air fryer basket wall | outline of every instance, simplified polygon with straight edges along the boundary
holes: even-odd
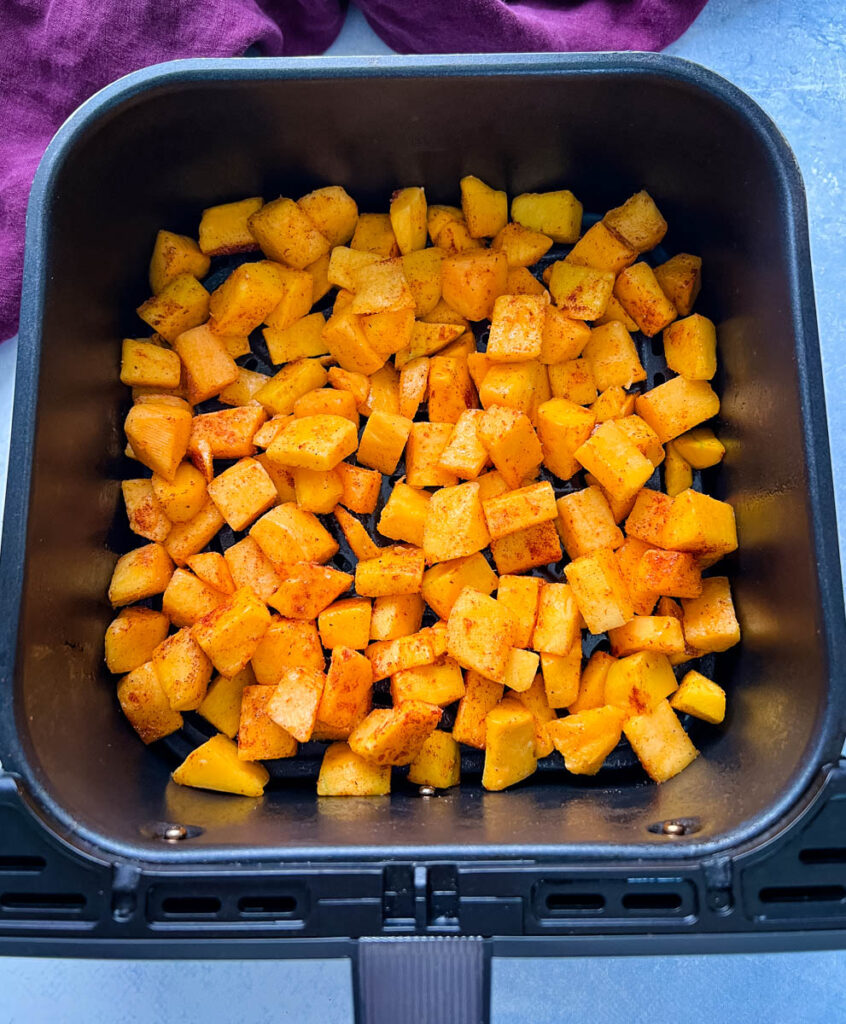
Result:
[[[0,755],[34,806],[64,836],[91,849],[136,857],[250,861],[351,856],[451,856],[662,857],[668,845],[647,826],[668,818],[697,818],[700,831],[676,841],[675,856],[725,848],[764,830],[790,809],[842,743],[842,680],[834,660],[842,633],[842,603],[801,180],[781,137],[753,103],[718,78],[678,60],[638,56],[442,58],[395,61],[188,61],[133,76],[96,97],[63,129],[39,172],[31,204],[13,455],[2,555],[2,616],[10,631],[3,655]],[[395,185],[423,183],[430,201],[454,202],[459,177],[471,172],[510,193],[566,186],[598,212],[647,186],[670,223],[669,251],[701,253],[705,269],[701,308],[719,324],[722,404],[719,432],[728,450],[717,490],[735,506],[742,547],[730,566],[744,641],[720,662],[730,710],[724,727],[694,729],[704,755],[681,776],[659,788],[633,776],[537,780],[504,794],[483,793],[475,783],[426,801],[410,790],[370,802],[316,799],[311,786],[286,785],[257,802],[182,789],[167,781],[172,764],[140,744],[118,712],[112,685],[102,666],[104,628],[111,615],[103,597],[115,558],[109,536],[120,499],[118,477],[126,396],[117,379],[120,337],[144,333],[131,311],[145,296],[146,259],[159,226],[193,233],[203,206],[249,195],[295,195],[329,182],[346,186],[365,209],[383,209]],[[202,830],[178,851],[166,849],[144,829],[161,820],[191,823]],[[37,423],[28,449],[37,381]]]

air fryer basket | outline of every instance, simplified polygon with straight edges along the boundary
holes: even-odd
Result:
[[[192,934],[264,934],[284,920],[296,933],[344,936],[396,931],[502,934],[640,930],[737,931],[788,920],[843,922],[843,844],[836,837],[844,717],[842,597],[802,185],[790,152],[768,118],[746,97],[712,74],[683,61],[652,55],[499,56],[402,59],[185,61],[138,72],[94,97],[61,130],[40,167],[31,198],[11,466],[0,565],[0,760],[0,828],[15,839],[6,861],[11,896],[81,892],[82,904],[61,911],[0,898],[0,933],[52,917],[102,935]],[[193,233],[204,206],[249,195],[296,195],[329,182],[345,185],[364,209],[383,209],[394,186],[421,183],[431,202],[454,202],[459,177],[471,172],[510,193],[568,186],[589,210],[601,211],[646,186],[669,221],[668,251],[702,254],[705,280],[699,306],[719,325],[722,407],[718,429],[728,455],[709,488],[735,505],[741,546],[730,567],[744,642],[717,662],[730,710],[723,728],[693,728],[702,756],[679,777],[658,788],[624,765],[593,780],[546,772],[506,793],[484,793],[476,778],[431,800],[400,784],[389,800],[317,800],[312,781],[284,778],[260,802],[183,789],[168,781],[177,749],[146,750],[122,719],[102,660],[106,586],[122,540],[113,527],[118,506],[125,393],[118,381],[119,338],[141,333],[131,310],[145,297],[145,262],[158,227]],[[788,847],[788,862],[812,897],[784,896],[762,868],[749,904],[734,864],[766,864]],[[263,910],[242,909],[255,879],[262,879]],[[639,904],[628,890],[638,879],[658,895]],[[809,859],[797,855],[810,828],[821,830]],[[196,890],[199,903],[175,911],[167,901]],[[183,841],[163,842],[167,823],[182,826]],[[59,849],[68,868],[52,877]],[[666,821],[683,822],[673,836],[662,829]]]

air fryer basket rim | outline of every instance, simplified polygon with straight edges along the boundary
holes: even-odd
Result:
[[[708,69],[679,58],[648,53],[482,55],[354,58],[185,59],[152,66],[118,80],[84,103],[60,128],[40,163],[31,192],[27,217],[24,285],[8,481],[0,567],[0,621],[4,632],[0,658],[0,683],[9,693],[14,675],[16,642],[23,578],[41,340],[40,329],[49,269],[46,261],[54,183],[71,150],[98,121],[158,88],[183,83],[269,80],[542,75],[647,75],[683,84],[719,100],[745,122],[764,144],[778,170],[792,252],[789,264],[792,315],[796,339],[797,372],[809,485],[809,514],[817,559],[817,579],[826,628],[825,651],[830,680],[829,709],[803,767],[764,815],[741,827],[697,844],[695,836],[673,846],[675,857],[695,857],[734,847],[761,836],[801,812],[802,798],[839,742],[846,724],[840,650],[844,636],[843,598],[803,185],[799,169],[789,146],[768,115],[742,91]],[[136,860],[184,863],[199,859],[223,863],[239,855],[237,850],[222,848],[191,851],[126,844],[80,826],[47,792],[33,772],[8,709],[0,718],[0,753],[7,769],[18,775],[26,803],[64,840],[100,857],[107,853]],[[391,848],[391,855],[438,859],[502,858],[526,855],[524,845]],[[601,847],[587,844],[567,847],[567,859],[583,857],[623,860],[668,850],[663,842]],[[284,858],[299,861],[384,858],[385,847],[292,848]],[[560,857],[561,847],[532,845],[532,857]]]

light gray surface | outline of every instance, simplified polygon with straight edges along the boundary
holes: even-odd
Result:
[[[846,293],[846,218],[841,180],[846,142],[846,5],[835,0],[712,0],[691,28],[668,52],[697,61],[726,76],[748,92],[771,114],[793,147],[803,171],[808,192],[813,255],[838,508],[845,508],[843,464],[838,454],[846,443],[845,366],[843,297]],[[493,1019],[496,1024],[550,1024],[561,1021],[639,1024],[745,1024],[749,1022],[833,1022],[846,1019],[846,952],[688,957],[496,961],[493,973]],[[283,1021],[329,1024],[351,1020],[348,964],[336,961],[224,962],[174,962],[33,961],[10,959],[0,962],[0,1024],[88,1024],[95,1022],[245,1021],[249,1024]],[[358,11],[352,10],[342,33],[329,54],[391,52],[374,35]],[[0,345],[0,490],[5,481],[13,347]]]

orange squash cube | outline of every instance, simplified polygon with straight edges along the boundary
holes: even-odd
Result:
[[[623,542],[623,536],[616,524],[610,507],[601,490],[594,485],[561,497],[557,502],[558,519],[557,524],[564,548],[571,560],[601,548],[617,549]]]
[[[734,509],[727,503],[690,489],[684,491],[673,498],[662,535],[662,546],[672,550],[697,554],[701,566],[713,564],[725,555],[735,550],[738,545]]]
[[[327,270],[327,279],[330,284],[352,292],[354,285],[354,274],[363,267],[377,263],[380,258],[378,254],[340,245],[332,247]]]
[[[664,699],[651,712],[630,717],[625,723],[623,731],[645,770],[652,780],[658,783],[668,781],[695,760],[699,753],[682,727],[668,702]]]
[[[236,744],[226,736],[217,734],[192,751],[171,776],[176,784],[256,798],[263,795],[264,787],[270,779],[267,769],[260,763],[239,760]]]
[[[154,295],[159,293],[169,281],[180,274],[186,273],[198,278],[204,277],[209,272],[210,260],[192,238],[161,229],[157,234],[149,269],[149,279],[151,290]]]
[[[282,579],[278,588],[268,600],[268,604],[279,612],[284,618],[314,619],[338,597],[351,587],[353,580],[352,575],[327,566],[310,564],[303,562],[288,567],[288,574]]]
[[[234,381],[222,389],[218,395],[218,400],[223,404],[231,406],[243,406],[253,403],[254,397],[270,379],[269,375],[254,371],[248,370],[242,367],[237,367],[238,372]]]
[[[508,268],[507,258],[504,252],[484,249],[470,249],[447,257],[442,263],[442,295],[447,304],[462,316],[472,321],[479,321],[490,317],[496,298],[505,293]]]
[[[575,242],[580,235],[583,206],[569,190],[559,190],[542,193],[523,193],[513,199],[511,205],[511,219],[517,223],[551,237],[556,243],[571,244]]]
[[[451,486],[458,483],[457,477],[440,466],[440,460],[452,434],[453,427],[452,423],[433,423],[419,422],[410,424],[406,454],[406,478],[408,485],[416,487],[432,487]]]
[[[490,549],[498,572],[502,574],[516,573],[556,562],[562,557],[561,544],[553,521],[547,521],[491,541]]]
[[[600,549],[571,561],[565,568],[564,572],[580,611],[590,632],[596,634],[624,625],[634,614],[629,594],[613,552],[609,549]]]
[[[322,761],[317,784],[317,795],[324,797],[346,796],[359,797],[384,796],[390,794],[391,776],[390,766],[375,765],[354,753],[345,742],[334,742],[327,748]]]
[[[174,567],[166,549],[161,544],[152,543],[130,551],[119,558],[114,569],[108,591],[108,597],[113,607],[130,604],[164,592],[174,571]]]
[[[258,685],[275,686],[283,673],[287,668],[302,668],[322,672],[325,663],[316,625],[314,621],[274,618],[253,652],[251,663]]]
[[[628,715],[648,714],[660,702],[678,688],[668,657],[662,652],[644,651],[620,658],[609,668],[605,683],[605,702],[620,708]]]
[[[548,304],[544,306],[544,314],[539,361],[545,364],[556,364],[576,359],[580,356],[591,335],[591,329],[583,321],[571,318],[556,306]]]
[[[236,588],[224,556],[217,552],[203,552],[189,557],[186,561],[189,567],[196,575],[200,579],[214,589],[223,594],[228,595],[233,594]]]
[[[381,214],[365,213],[359,215],[350,245],[352,249],[373,253],[384,258],[392,258],[400,255],[399,247],[394,233],[389,214]]]
[[[626,532],[628,536],[637,538],[645,543],[658,547],[670,547],[665,541],[665,529],[675,500],[665,494],[644,487],[638,494],[631,512],[626,521]]]
[[[405,364],[400,372],[399,383],[399,414],[408,419],[413,420],[416,415],[420,405],[425,400],[428,390],[428,381],[430,361],[427,357],[418,357]]]
[[[344,245],[352,238],[358,218],[358,206],[345,189],[339,186],[326,186],[310,192],[299,199],[297,204],[332,246]]]
[[[432,704],[418,700],[406,700],[392,709],[373,710],[351,733],[349,739],[350,748],[360,756],[373,763],[384,765],[406,765],[411,763],[418,754],[425,740],[435,729],[442,716],[442,710]]]
[[[681,253],[655,268],[655,275],[663,291],[677,309],[680,316],[685,317],[689,316],[701,288],[701,272],[702,262],[701,258],[689,254]]]
[[[626,393],[623,388],[618,385],[613,385],[600,393],[590,407],[596,418],[597,423],[601,423],[627,417],[633,413],[634,409],[635,395]]]
[[[402,256],[403,272],[414,299],[416,316],[423,317],[430,313],[436,308],[441,296],[441,264],[446,254],[441,248],[421,248],[408,252]]]
[[[271,624],[270,615],[265,605],[250,587],[240,587],[234,594],[195,624],[192,629],[193,637],[219,672],[227,676],[234,676],[244,669],[255,653]]]
[[[710,577],[702,581],[702,593],[698,598],[682,600],[684,637],[687,643],[700,652],[723,652],[740,641],[740,629],[733,604],[729,582],[726,577]]]
[[[192,420],[188,449],[191,459],[209,481],[213,475],[212,459],[217,458],[234,459],[253,455],[257,451],[252,439],[267,419],[267,413],[259,406],[250,405],[196,416]]]
[[[482,554],[475,553],[468,556],[440,563],[426,570],[423,577],[421,592],[424,599],[441,619],[447,619],[457,599],[464,589],[471,589],[487,596],[497,588],[497,577]]]
[[[241,760],[250,761],[291,757],[296,754],[298,747],[296,740],[270,718],[266,708],[274,692],[270,687],[256,685],[243,687],[238,736],[238,756]]]
[[[542,481],[489,499],[483,503],[484,514],[491,537],[497,539],[530,527],[537,524],[556,519],[557,512],[554,492],[550,482]]]
[[[430,361],[428,381],[428,413],[431,422],[443,422],[454,424],[466,410],[476,408],[478,404],[475,388],[469,373],[466,358],[435,356]]]
[[[535,360],[521,362],[493,364],[485,374],[479,390],[479,395],[482,406],[486,409],[496,405],[516,410],[525,413],[534,425],[538,407],[552,397],[547,367]]]
[[[636,616],[623,626],[610,630],[608,634],[613,656],[621,658],[639,652],[651,651],[667,655],[684,653],[685,645],[681,622],[672,616],[648,615]]]
[[[265,603],[278,588],[280,579],[275,570],[272,563],[252,537],[248,536],[226,549],[224,558],[236,588],[249,587]]]
[[[476,480],[489,461],[487,451],[479,438],[478,429],[482,411],[475,409],[465,409],[460,415],[450,435],[449,442],[441,454],[440,467],[463,479]]]
[[[254,397],[271,415],[288,415],[292,413],[296,402],[301,396],[314,389],[323,387],[327,380],[327,371],[317,359],[299,359],[282,367]]]
[[[344,370],[368,375],[376,372],[385,362],[387,355],[380,354],[372,347],[364,330],[361,316],[351,311],[351,308],[345,308],[340,312],[336,310],[324,326],[323,336],[329,352]]]
[[[519,411],[495,404],[486,410],[479,421],[478,434],[496,468],[511,488],[519,488],[524,481],[532,479],[537,475],[543,456],[540,442],[527,416]]]
[[[409,767],[408,780],[414,784],[444,789],[457,785],[460,780],[460,750],[454,738],[447,732],[435,730],[426,739]]]
[[[497,600],[511,612],[517,624],[515,647],[527,648],[531,643],[537,619],[539,594],[542,581],[539,577],[528,576],[504,575],[499,578]]]
[[[123,608],[107,628],[105,638],[105,659],[108,670],[116,674],[131,672],[151,659],[153,651],[167,636],[169,625],[168,617],[160,612],[142,607]]]
[[[216,334],[245,336],[265,321],[266,317],[277,307],[285,292],[284,268],[269,260],[242,264],[234,269],[225,280],[211,295],[209,309],[211,316],[210,327]]]
[[[333,514],[345,537],[356,559],[365,559],[377,557],[381,549],[372,539],[363,524],[355,517],[339,506],[334,510]]]
[[[599,488],[603,496],[607,502],[611,510],[614,521],[619,524],[628,516],[632,509],[635,501],[636,496],[627,496],[622,499],[616,498],[607,491],[592,474],[585,472],[585,483],[589,486],[595,486]]]
[[[413,427],[412,421],[404,417],[376,411],[370,416],[361,438],[357,458],[360,463],[387,475],[392,474],[396,469]]]
[[[606,702],[604,697],[605,683],[608,672],[615,659],[610,654],[596,649],[590,657],[581,673],[577,698],[568,707],[568,711],[572,714],[605,706]]]
[[[603,391],[615,385],[626,389],[635,383],[646,379],[646,372],[641,363],[637,350],[630,334],[622,324],[616,321],[593,328],[582,354],[588,360],[594,379],[599,390]]]
[[[479,749],[485,749],[485,722],[487,714],[502,700],[504,685],[488,678],[472,670],[468,670],[465,675],[465,693],[459,702],[452,734],[457,742]]]
[[[362,704],[369,701],[373,684],[373,675],[370,661],[362,654],[348,646],[333,646],[330,663],[317,712],[318,721],[340,729],[350,728],[357,724],[356,717]]]
[[[168,480],[172,480],[187,450],[192,429],[192,418],[187,404],[178,406],[156,402],[132,405],[124,423],[124,430],[135,458],[154,472]]]
[[[449,614],[447,641],[449,654],[465,668],[473,669],[492,679],[503,681],[510,653],[517,631],[517,624],[511,612],[492,598],[466,587],[458,596]]]
[[[674,306],[661,289],[653,270],[647,263],[640,261],[622,271],[617,277],[614,287],[614,294],[624,309],[632,318],[647,337],[653,337],[676,319],[677,312]]]
[[[151,662],[147,661],[132,670],[119,681],[117,689],[117,696],[123,712],[138,735],[146,745],[165,737],[181,728],[183,724],[182,715],[171,707],[166,693]]]
[[[270,508],[278,499],[276,488],[272,480],[260,463],[250,458],[245,458],[216,477],[208,486],[208,492],[227,524],[235,531],[243,530],[259,516]]]
[[[275,567],[296,562],[306,562],[325,563],[338,552],[338,544],[313,514],[301,510],[293,503],[286,503],[275,507],[261,517],[251,528],[250,534]]]
[[[330,251],[330,241],[322,235],[307,214],[292,199],[280,198],[266,204],[249,217],[248,225],[251,232],[268,258],[298,270],[302,270]]]
[[[579,320],[595,320],[602,315],[614,288],[614,273],[569,263],[562,260],[553,264],[548,286],[556,305],[569,317]]]
[[[208,545],[224,524],[223,518],[211,498],[207,498],[205,503],[197,514],[186,522],[174,524],[164,544],[168,554],[177,565],[184,565],[189,557],[196,554]]]
[[[397,369],[401,370],[414,360],[426,356],[430,356],[440,351],[463,334],[465,329],[462,324],[414,321],[410,341],[407,347],[397,351],[394,361]]]
[[[148,479],[122,480],[121,488],[126,508],[128,523],[131,531],[148,540],[161,543],[165,541],[171,529],[171,524],[155,495],[151,481]]]
[[[441,655],[432,664],[420,666],[399,671],[391,676],[391,696],[395,706],[407,700],[418,700],[441,706],[446,706],[460,699],[465,694],[465,685],[461,669],[455,660],[446,655]]]
[[[424,608],[423,598],[417,594],[411,595],[391,595],[377,598],[373,601],[370,622],[370,639],[377,641],[388,641],[412,634],[420,630]]]
[[[555,475],[562,479],[569,479],[581,468],[581,464],[575,458],[573,453],[589,438],[595,424],[594,414],[565,398],[554,398],[542,404],[538,409],[537,418],[537,432],[541,445],[544,465]]]
[[[633,496],[646,482],[653,473],[653,465],[618,428],[613,421],[607,421],[597,428],[588,440],[577,449],[574,456],[602,485],[606,490],[620,500]]]
[[[665,459],[665,452],[656,434],[646,422],[637,415],[627,415],[616,419],[616,426],[650,461],[656,468]]]
[[[371,622],[372,608],[370,600],[358,596],[333,602],[318,613],[318,628],[323,646],[330,650],[341,646],[361,650],[367,647],[371,637]]]
[[[495,190],[474,175],[466,175],[460,182],[462,211],[470,234],[472,238],[492,237],[498,234],[505,226],[508,220],[508,200],[505,192]]]
[[[324,336],[325,319],[322,313],[312,313],[301,317],[283,327],[269,325],[262,331],[271,362],[277,365],[322,355],[330,350]]]
[[[225,596],[199,579],[192,573],[178,567],[173,574],[162,597],[162,609],[173,625],[180,627],[192,625],[226,600]]]
[[[667,231],[667,224],[650,195],[645,191],[640,191],[629,198],[622,206],[609,210],[603,218],[604,225],[630,247],[640,253],[653,248],[660,243]]]
[[[562,583],[542,583],[539,595],[536,623],[531,642],[532,649],[541,652],[565,656],[581,639],[581,616],[571,587]]]
[[[482,780],[483,789],[499,791],[526,778],[536,770],[537,762],[535,751],[535,718],[529,710],[516,702],[501,703],[489,712],[485,721],[485,759]]]
[[[600,221],[590,227],[574,246],[565,258],[567,262],[617,274],[626,267],[633,263],[637,256],[637,251],[629,246],[610,230],[604,222]]]
[[[339,502],[353,512],[364,514],[372,513],[375,509],[378,501],[382,477],[379,472],[367,469],[342,461],[335,467],[334,471],[340,478],[343,489]]]
[[[184,628],[164,640],[153,652],[152,665],[172,709],[176,711],[195,710],[202,702],[212,674],[212,663],[192,636],[192,629]]]
[[[172,350],[142,339],[123,339],[122,347],[120,378],[122,383],[132,387],[146,387],[170,389],[179,387],[181,378],[181,365],[179,356]]]
[[[716,330],[712,321],[699,314],[694,314],[667,326],[663,336],[665,358],[669,367],[688,380],[699,380],[706,381],[712,379],[716,372]]]
[[[326,679],[324,673],[318,670],[298,667],[289,667],[284,669],[266,704],[266,713],[275,723],[300,742],[306,742],[311,738]]]
[[[718,685],[697,671],[692,670],[686,673],[679,686],[670,699],[669,704],[676,712],[690,714],[712,724],[720,724],[725,718],[726,692]]]
[[[615,552],[619,567],[631,599],[635,615],[651,615],[659,596],[659,592],[643,587],[638,571],[642,557],[645,553],[656,549],[634,536],[629,536]]]
[[[394,258],[362,266],[352,274],[354,297],[349,307],[353,314],[368,314],[401,310],[414,307],[414,298],[404,275],[402,261]]]
[[[717,465],[723,458],[725,454],[725,447],[716,437],[712,429],[708,427],[697,427],[674,439],[673,444],[678,454],[688,462],[693,469],[704,469]]]
[[[206,321],[209,315],[209,293],[191,273],[181,273],[169,280],[159,293],[154,295],[137,308],[138,316],[168,342],[173,342],[179,334]]]
[[[355,589],[360,596],[373,597],[420,593],[425,563],[423,550],[415,547],[394,546],[382,549],[377,557],[359,561],[356,566],[355,581]]]
[[[554,243],[549,236],[514,222],[506,225],[499,230],[491,243],[491,248],[495,250],[503,250],[506,254],[509,268],[527,268],[533,266],[549,249]]]
[[[282,287],[281,295],[277,304],[267,315],[264,322],[274,331],[282,332],[299,322],[307,318],[314,301],[314,279],[308,270],[297,270],[286,267],[282,267],[278,277]],[[273,360],[280,362],[284,360]]]
[[[609,706],[603,706],[575,713],[550,723],[548,731],[555,748],[563,755],[566,769],[573,774],[596,775],[608,756],[621,740],[624,715],[619,709]]]
[[[249,667],[233,677],[218,675],[214,677],[197,712],[219,731],[231,739],[235,737],[238,732],[240,721],[242,697],[245,687],[255,684],[255,677]]]
[[[490,541],[485,515],[479,495],[479,485],[473,481],[442,488],[432,495],[429,503],[424,526],[423,549],[426,559],[430,564],[468,556],[487,547]]]
[[[294,468],[291,472],[294,480],[295,500],[302,510],[314,513],[327,514],[333,511],[343,496],[343,484],[340,476],[335,469],[325,471],[302,468]]]
[[[644,552],[637,569],[637,583],[640,589],[652,591],[665,596],[691,598],[700,596],[702,589],[701,569],[697,565],[695,557],[690,553],[679,551],[651,549]]]
[[[403,188],[394,193],[390,206],[390,221],[400,252],[404,254],[425,248],[427,240],[427,205],[423,187]]]
[[[548,756],[554,749],[546,726],[557,718],[556,713],[548,704],[542,676],[538,674],[527,689],[521,692],[515,691],[510,691],[504,701],[508,704],[515,702],[523,706],[531,712],[535,721],[535,755],[539,758]]]
[[[398,637],[389,641],[378,641],[369,645],[365,652],[373,667],[374,681],[378,681],[406,669],[433,663],[436,657],[434,650],[431,633],[424,629],[414,634]]]
[[[427,491],[411,487],[399,480],[394,486],[388,500],[382,510],[377,526],[380,533],[393,540],[404,541],[422,548],[425,523],[431,496]]]
[[[536,652],[515,647],[510,650],[503,680],[504,684],[509,691],[522,693],[532,686],[539,669],[540,656]]]
[[[576,404],[583,405],[590,405],[597,398],[597,391],[590,366],[585,358],[576,358],[548,366],[548,375],[552,396],[564,398]]]
[[[539,296],[515,295],[501,295],[494,301],[488,343],[486,352],[489,359],[495,362],[519,361],[538,358],[541,353],[542,339],[547,302]]]
[[[261,197],[252,197],[247,199],[208,208],[203,211],[199,227],[199,247],[205,255],[226,255],[256,250],[258,245],[248,226],[248,218],[262,207],[263,201]]]
[[[344,417],[332,415],[314,415],[294,419],[279,432],[267,450],[267,457],[277,465],[324,471],[331,470],[341,461],[354,452],[358,446],[358,435],[354,424]]]
[[[628,314],[624,309],[614,294],[612,294],[609,300],[604,314],[593,323],[594,327],[615,321],[619,321],[628,331],[633,332],[638,331],[638,325]]]

